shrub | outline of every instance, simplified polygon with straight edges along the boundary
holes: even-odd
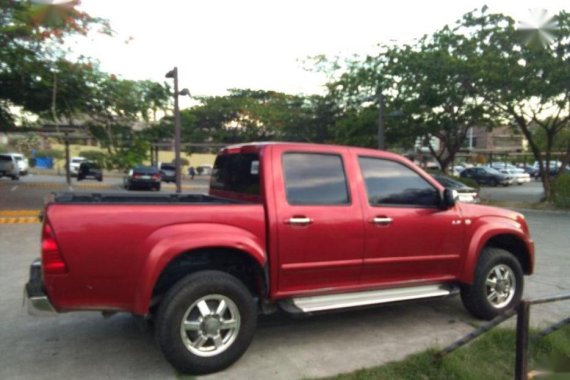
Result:
[[[553,198],[555,206],[561,208],[570,208],[570,174],[562,174],[553,184]]]

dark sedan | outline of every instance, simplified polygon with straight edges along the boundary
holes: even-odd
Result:
[[[80,163],[77,174],[77,181],[85,180],[86,179],[91,178],[95,179],[100,182],[103,181],[103,174],[101,166],[98,163],[90,161],[84,161]]]
[[[473,168],[468,168],[464,170],[460,173],[460,177],[473,179],[479,184],[485,184],[493,186],[504,185],[502,186],[507,186],[511,185],[514,181],[514,177],[503,174],[496,170],[492,168],[486,167],[475,167]]]
[[[445,175],[441,174],[434,174],[433,177],[443,186],[447,188],[452,190],[456,190],[458,194],[458,201],[466,203],[480,203],[479,190],[466,185]]]
[[[161,174],[158,168],[150,166],[137,166],[130,170],[127,175],[124,179],[124,185],[125,189],[129,190],[140,189],[150,189],[154,190],[159,191],[161,186]]]

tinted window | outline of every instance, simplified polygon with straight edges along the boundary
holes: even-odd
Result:
[[[165,164],[163,164],[160,166],[161,170],[168,170],[175,171],[176,169],[175,165]]]
[[[240,153],[238,154],[229,154],[219,155],[216,159],[213,170],[210,185],[211,189],[256,195],[260,195],[259,174],[259,158],[257,153]]]
[[[288,203],[294,205],[329,205],[348,204],[349,200],[346,179],[341,157],[337,155],[302,153],[286,153],[283,157],[283,167],[285,179],[285,184]]]
[[[10,161],[11,163],[12,159],[10,156],[9,156],[0,155],[0,161]]]
[[[437,205],[438,199],[437,190],[425,180],[415,172],[402,164],[392,161],[374,158],[360,157],[359,162],[365,181],[370,205],[404,205],[427,206],[433,206]]]
[[[133,171],[136,173],[147,174],[153,174],[158,173],[158,169],[154,167],[135,167]]]

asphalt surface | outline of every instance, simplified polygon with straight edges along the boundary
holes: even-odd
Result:
[[[107,319],[94,312],[69,313],[45,318],[29,316],[22,305],[22,291],[28,276],[28,266],[39,254],[40,224],[0,225],[0,312],[3,318],[0,327],[0,379],[51,379],[55,378],[110,379],[174,379],[178,376],[163,358],[150,333],[142,330],[129,314],[119,314]],[[293,379],[329,376],[402,359],[409,354],[434,346],[443,346],[469,332],[479,323],[464,310],[458,296],[445,299],[392,305],[362,310],[297,318],[282,314],[262,317],[251,346],[242,359],[225,371],[202,378],[209,379]],[[525,297],[532,298],[570,291],[568,233],[570,229],[570,213],[525,211],[536,246],[536,273],[526,279]],[[531,323],[537,327],[570,316],[570,301],[532,307]],[[13,202],[19,202],[27,209],[36,207],[25,202],[38,202],[32,198],[46,190],[23,185],[19,196],[13,195],[10,187],[0,185],[0,208],[11,206]]]

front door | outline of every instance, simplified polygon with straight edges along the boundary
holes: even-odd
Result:
[[[464,227],[456,207],[444,211],[437,207],[439,202],[438,189],[409,166],[397,161],[371,157],[359,157],[358,159],[366,189],[364,207],[366,235],[362,280],[363,284],[396,283],[409,283],[420,281],[451,279],[458,274],[464,232]]]

